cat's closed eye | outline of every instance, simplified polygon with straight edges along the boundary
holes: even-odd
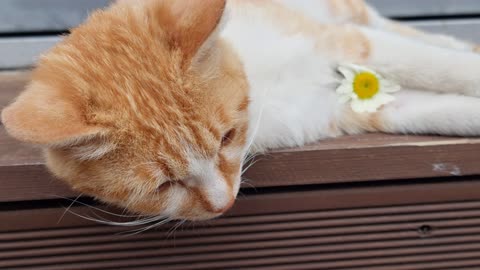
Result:
[[[231,129],[226,133],[225,134],[222,138],[222,147],[228,146],[234,139],[236,134],[236,130],[235,129]]]
[[[165,181],[164,183],[160,184],[157,188],[157,192],[161,194],[162,193],[166,191],[168,189],[173,185],[173,182],[171,181]]]

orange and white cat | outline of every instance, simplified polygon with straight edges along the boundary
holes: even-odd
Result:
[[[475,46],[449,37],[426,34],[383,18],[361,0],[123,0],[102,11],[96,12],[40,60],[27,90],[2,112],[2,121],[11,135],[17,139],[44,146],[49,170],[80,192],[138,213],[177,219],[200,220],[219,216],[232,206],[240,186],[242,166],[246,155],[278,147],[293,147],[336,136],[368,132],[421,133],[470,136],[480,134],[480,55],[475,54]],[[401,84],[404,90],[396,94],[396,100],[374,113],[354,113],[348,105],[339,102],[336,90],[339,80],[336,69],[342,61],[364,65]]]

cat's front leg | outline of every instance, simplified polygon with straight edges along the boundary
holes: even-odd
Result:
[[[366,132],[382,132],[400,134],[433,134],[451,136],[480,136],[480,99],[472,97],[449,94],[443,94],[414,90],[403,90],[395,94],[396,99],[391,103],[383,107],[374,113],[355,113],[346,106],[340,112],[338,118],[338,125],[346,134],[354,134]]]

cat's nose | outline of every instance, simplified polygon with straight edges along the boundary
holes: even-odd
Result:
[[[232,199],[227,203],[225,207],[216,209],[212,209],[214,210],[212,212],[216,214],[221,214],[226,212],[234,205],[235,199],[233,196]]]

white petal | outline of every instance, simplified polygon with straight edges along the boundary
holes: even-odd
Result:
[[[365,101],[363,100],[358,99],[356,100],[352,100],[351,105],[352,110],[357,113],[362,113],[366,112],[366,108]]]
[[[378,94],[371,100],[380,106],[382,106],[392,102],[395,100],[395,97],[391,95],[383,93],[380,93]]]
[[[339,95],[338,97],[338,101],[343,104],[347,103],[352,99],[351,96],[352,95]]]
[[[351,63],[342,63],[340,66],[356,72],[356,71],[360,71],[362,68],[361,66]]]
[[[395,100],[393,96],[388,94],[380,93],[370,99],[363,99],[352,100],[351,106],[354,111],[358,113],[367,113],[365,112],[371,113],[376,112],[380,107],[389,103]]]
[[[380,104],[373,99],[369,99],[371,100],[365,100],[364,105],[364,111],[370,113],[376,112],[381,106],[381,104]]]
[[[338,101],[344,103],[350,101],[352,110],[358,113],[371,113],[377,111],[380,107],[389,103],[395,100],[395,97],[389,94],[401,90],[400,86],[394,82],[384,78],[383,76],[369,68],[353,64],[343,64],[338,67],[339,72],[343,74],[346,79],[344,79],[336,90],[336,91],[339,96]],[[376,76],[379,81],[379,92],[370,99],[360,99],[353,89],[353,82],[356,75],[363,72],[367,72]]]
[[[345,64],[346,67],[350,68],[350,69],[355,71],[355,73],[359,73],[366,72],[371,73],[377,76],[377,77],[381,77],[378,73],[371,69],[367,67],[354,64]]]
[[[354,79],[356,74],[355,74],[354,70],[351,69],[345,66],[339,66],[338,69],[339,72],[345,77],[347,81],[353,82]]]
[[[397,92],[401,90],[401,86],[391,81],[384,79],[383,78],[380,82],[380,87],[382,92],[391,93]]]
[[[353,88],[353,84],[350,82],[346,80],[343,80],[341,84],[336,90],[337,93],[340,94],[349,94],[354,92]]]
[[[373,70],[366,67],[361,66],[359,70],[362,72],[365,72],[373,74],[378,78],[381,78],[382,76]]]
[[[351,99],[354,100],[361,100],[355,92],[354,91],[351,95]]]

